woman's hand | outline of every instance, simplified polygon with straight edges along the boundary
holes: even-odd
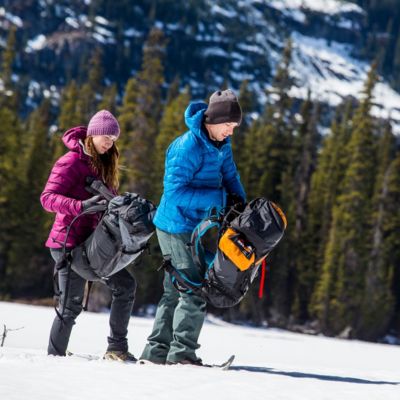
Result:
[[[103,205],[107,204],[107,201],[100,195],[96,195],[86,200],[82,201],[82,211],[86,211],[89,208],[96,205]]]

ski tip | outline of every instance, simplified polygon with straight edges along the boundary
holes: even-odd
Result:
[[[235,355],[231,355],[227,362],[232,363],[234,361],[235,357]]]
[[[235,355],[231,355],[228,360],[221,364],[222,365],[216,366],[219,368],[223,370],[228,370],[235,358]]]

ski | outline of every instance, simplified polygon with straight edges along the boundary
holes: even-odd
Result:
[[[223,370],[228,370],[229,368],[232,364],[235,358],[235,355],[231,355],[228,360],[220,364],[204,364],[200,365],[192,364],[184,364],[184,366],[197,367],[213,368]]]
[[[67,356],[79,358],[84,359],[90,361],[115,361],[128,364],[135,364],[136,362],[137,361],[124,360],[108,358],[105,358],[101,356],[97,355],[82,353],[73,353],[67,350],[66,354]]]
[[[232,364],[235,358],[235,355],[231,355],[228,360],[220,364],[208,364],[198,365],[201,367],[212,368],[224,370],[228,370]],[[67,350],[66,355],[70,357],[74,357],[84,359],[90,361],[94,361],[103,360],[103,358],[98,355],[87,354],[81,353],[73,353]],[[148,362],[145,360],[140,360],[138,364],[153,364],[154,366],[154,363]],[[189,366],[196,366],[194,365],[186,364]]]
[[[100,356],[96,355],[89,354],[73,353],[67,350],[66,355],[70,357],[75,357],[85,359],[89,361],[96,361],[102,359]]]
[[[217,368],[223,370],[228,370],[232,364],[235,358],[235,355],[231,355],[228,360],[224,362],[221,364],[215,364],[209,365],[213,368]]]
[[[193,364],[187,363],[189,364],[167,364],[155,363],[148,360],[141,359],[138,363],[140,365],[151,365],[166,366],[170,366],[189,367],[212,368],[224,370],[228,370],[232,364],[235,358],[235,355],[231,355],[228,360],[220,364],[198,364],[200,365]]]

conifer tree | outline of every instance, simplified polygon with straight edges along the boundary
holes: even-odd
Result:
[[[135,78],[129,78],[125,87],[124,95],[119,113],[118,119],[120,127],[122,133],[118,142],[118,147],[120,151],[120,182],[121,190],[126,191],[128,190],[129,177],[134,172],[128,161],[129,154],[132,150],[132,144],[130,139],[131,133],[134,130],[133,117],[135,113],[136,103],[137,81]]]
[[[12,227],[14,220],[14,216],[10,211],[11,205],[19,200],[19,196],[16,197],[18,187],[20,186],[21,176],[21,166],[23,147],[21,144],[22,131],[20,122],[15,112],[3,106],[0,110],[0,211],[0,297],[9,293],[7,286],[10,282],[6,278],[9,248],[12,242],[19,239],[12,234]]]
[[[324,139],[317,163],[317,167],[311,179],[310,192],[307,201],[307,222],[305,231],[302,238],[302,251],[299,269],[301,273],[299,282],[302,288],[302,296],[301,319],[308,319],[313,312],[313,303],[309,302],[314,297],[315,285],[320,275],[332,220],[332,210],[336,199],[341,192],[344,175],[348,163],[346,150],[351,133],[352,124],[351,120],[353,109],[352,101],[348,100],[337,108],[335,117],[331,126],[331,132]],[[308,303],[308,312],[305,308]]]
[[[23,138],[21,124],[17,112],[19,107],[16,89],[12,81],[12,69],[15,57],[15,48],[16,42],[14,26],[9,32],[6,46],[2,53],[0,76],[3,82],[4,90],[0,95],[0,207],[0,297],[8,293],[7,287],[8,283],[6,276],[8,261],[8,254],[10,245],[14,239],[12,232],[13,217],[10,212],[10,205],[19,199],[14,197],[21,178],[21,165],[24,159],[23,155],[24,153]]]
[[[392,318],[390,322],[391,326],[398,332],[400,331],[400,245],[400,209],[398,205],[400,202],[400,152],[397,152],[397,156],[391,163],[386,173],[387,191],[384,203],[385,211],[382,222],[384,243],[383,244],[382,255],[383,259],[382,264],[386,265],[387,279],[390,279],[390,273],[392,273],[392,277],[391,287],[393,298],[393,305],[394,309],[391,316]]]
[[[244,161],[241,173],[248,198],[261,197],[266,197],[280,205],[291,222],[292,220],[290,214],[292,200],[290,194],[293,190],[293,165],[291,161],[293,154],[293,122],[290,99],[288,93],[292,84],[289,72],[291,56],[291,42],[289,41],[284,49],[281,61],[277,69],[272,88],[270,92],[271,104],[267,104],[263,116],[253,123],[246,134],[244,141]],[[284,325],[290,309],[291,301],[289,288],[291,279],[289,265],[290,253],[287,251],[290,245],[285,238],[277,250],[268,259],[270,274],[269,280],[272,303],[271,311],[274,315],[273,319],[275,324]],[[246,302],[241,307],[246,307]]]
[[[311,176],[315,168],[317,147],[319,137],[317,129],[318,115],[318,106],[314,107],[310,97],[303,103],[300,113],[301,121],[294,141],[295,151],[295,159],[294,182],[296,202],[296,224],[294,228],[296,238],[300,238],[305,228],[306,223],[305,220],[307,212],[307,206],[306,202],[310,189]]]
[[[174,77],[174,79],[169,86],[166,101],[166,105],[168,105],[178,97],[180,93],[180,87],[181,81],[178,75]]]
[[[265,131],[263,143],[263,149],[265,153],[264,160],[262,166],[263,171],[260,177],[257,190],[259,195],[263,194],[280,203],[283,189],[281,184],[283,172],[291,168],[290,161],[292,159],[293,145],[292,135],[293,129],[293,122],[291,109],[292,103],[288,93],[292,85],[292,80],[289,73],[292,47],[290,39],[286,45],[283,52],[282,59],[277,69],[270,95],[274,102],[266,111],[261,129]]]
[[[17,90],[15,86],[12,81],[12,70],[15,57],[16,49],[15,51],[16,43],[16,28],[12,27],[9,31],[6,46],[2,54],[1,71],[0,76],[3,82],[4,87],[4,91],[0,95],[0,107],[8,107],[12,110],[18,110],[18,97]]]
[[[100,48],[96,48],[93,53],[89,61],[88,71],[87,76],[88,76],[87,81],[79,90],[77,99],[76,112],[80,116],[87,122],[93,114],[98,111],[97,109],[100,98],[103,91],[103,76],[104,74],[102,66],[102,52]]]
[[[244,139],[243,154],[243,160],[241,167],[241,175],[243,183],[245,187],[248,198],[253,198],[262,195],[267,195],[264,193],[259,193],[259,178],[264,172],[264,166],[266,162],[265,142],[267,133],[273,128],[264,125],[260,117],[260,120],[255,120],[249,128]]]
[[[6,46],[2,54],[1,77],[5,90],[10,90],[12,87],[12,69],[15,57],[16,33],[16,28],[12,27],[9,31]]]
[[[286,200],[285,204],[290,204],[289,217],[293,220],[293,224],[287,233],[289,237],[287,241],[293,254],[290,261],[292,280],[291,278],[294,301],[294,305],[293,314],[302,321],[306,320],[308,316],[307,310],[309,301],[311,296],[311,291],[307,281],[307,269],[303,266],[306,247],[305,236],[309,213],[307,200],[308,201],[311,183],[311,177],[316,167],[317,147],[319,140],[319,135],[317,129],[317,125],[319,114],[318,106],[314,106],[309,96],[303,104],[300,111],[301,119],[294,142],[294,173],[292,198],[290,202]],[[285,189],[285,194],[289,191]]]
[[[396,44],[394,52],[393,61],[393,65],[394,87],[396,90],[400,90],[400,27],[399,27]]]
[[[126,121],[130,119],[132,128],[128,131],[124,132],[128,140],[128,146],[124,146],[124,157],[129,169],[129,173],[127,179],[127,186],[129,190],[139,193],[144,196],[154,200],[154,193],[152,189],[152,179],[154,171],[153,166],[155,156],[153,146],[155,140],[157,136],[162,110],[162,86],[164,81],[162,61],[164,56],[166,43],[163,32],[158,29],[152,29],[144,46],[143,53],[143,60],[141,69],[134,81],[128,82],[129,88],[127,88],[128,95],[131,96],[130,89],[134,87],[133,101],[129,106],[125,100],[121,112],[121,117],[122,121]],[[133,111],[131,115],[129,110]]]
[[[181,93],[174,99],[170,101],[165,108],[163,117],[160,123],[160,132],[157,137],[155,144],[155,151],[154,178],[153,182],[154,186],[154,198],[157,202],[162,194],[165,156],[165,154],[168,147],[175,138],[187,131],[187,127],[184,120],[184,113],[190,101],[189,87],[185,87]]]
[[[114,115],[116,114],[117,108],[116,102],[117,94],[117,88],[115,84],[112,84],[105,89],[102,99],[98,107],[100,109],[98,110],[105,109],[109,111]]]
[[[306,209],[306,222],[296,226],[296,242],[302,243],[296,254],[297,269],[298,273],[296,286],[297,294],[295,308],[296,317],[303,321],[308,320],[310,316],[311,301],[315,289],[315,285],[319,277],[332,217],[332,209],[336,198],[340,192],[342,182],[347,164],[346,147],[350,136],[351,126],[352,102],[348,100],[337,108],[336,115],[332,123],[330,134],[325,137],[316,164],[316,168],[311,177],[306,200],[306,204],[301,207]]]
[[[373,123],[370,113],[373,89],[377,79],[375,67],[371,67],[364,89],[364,96],[354,115],[352,135],[348,147],[349,163],[345,173],[342,193],[338,198],[333,210],[333,219],[324,258],[323,271],[316,292],[316,309],[322,328],[326,333],[335,334],[348,327],[352,330],[353,334],[360,316],[368,257],[369,253],[371,211],[371,199],[373,194],[376,159],[373,129]]]
[[[83,115],[78,114],[77,105],[77,100],[79,96],[79,90],[77,85],[75,81],[71,81],[63,90],[62,98],[60,106],[60,111],[58,120],[59,124],[59,131],[64,132],[68,129],[74,126],[77,126],[83,123]]]
[[[289,227],[288,232],[292,229],[294,218],[293,196],[294,192],[294,184],[293,180],[295,151],[293,137],[294,125],[292,109],[292,101],[288,95],[293,82],[290,76],[290,68],[292,44],[289,39],[284,49],[281,61],[278,67],[274,78],[270,96],[274,101],[273,105],[268,108],[264,118],[265,127],[260,128],[266,131],[263,143],[264,159],[258,187],[258,193],[277,203],[282,208],[286,215]],[[279,325],[285,324],[290,313],[292,302],[293,271],[291,260],[293,256],[292,241],[290,235],[286,235],[278,249],[269,259],[270,269],[271,312],[275,323]]]
[[[395,154],[395,140],[388,122],[386,128],[380,140],[377,159],[379,163],[375,185],[375,191],[373,199],[373,206],[372,247],[365,276],[365,288],[363,294],[363,303],[359,321],[356,330],[357,337],[369,340],[376,340],[383,336],[393,318],[394,308],[394,298],[392,290],[394,271],[399,260],[399,250],[395,248],[391,242],[392,238],[400,235],[400,228],[397,207],[393,201],[399,201],[396,184],[396,175],[395,166],[392,162]]]
[[[291,138],[293,125],[291,114],[291,101],[288,95],[292,82],[289,73],[289,68],[291,56],[291,42],[289,41],[284,49],[281,61],[277,69],[270,95],[272,102],[266,106],[263,116],[250,127],[245,139],[244,150],[246,162],[243,168],[243,179],[247,190],[251,196],[266,196],[278,202],[280,201],[282,172],[288,167],[292,142]]]
[[[88,81],[91,88],[97,96],[103,92],[103,80],[104,76],[103,63],[102,59],[103,57],[103,52],[100,47],[96,47],[89,62]]]
[[[253,112],[256,106],[256,103],[254,99],[254,92],[253,94],[249,87],[248,81],[244,80],[241,85],[239,92],[239,102],[241,106],[243,117],[240,126],[236,128],[233,136],[232,137],[232,150],[234,155],[234,159],[237,165],[240,173],[241,172],[242,166],[246,163],[245,154],[243,150],[244,146],[246,133],[251,125],[251,118],[250,113]]]
[[[79,113],[78,106],[78,102],[79,92],[78,87],[75,81],[72,81],[64,88],[60,105],[60,110],[58,120],[58,130],[54,133],[52,139],[53,155],[54,161],[65,153],[66,149],[61,139],[63,134],[69,129],[76,126],[84,125],[86,122],[82,114]]]
[[[28,132],[32,137],[32,145],[29,152],[23,181],[13,194],[14,201],[10,204],[10,213],[14,216],[11,231],[14,239],[10,245],[6,277],[8,282],[13,284],[9,288],[13,295],[42,294],[48,294],[51,286],[51,277],[49,273],[49,257],[44,245],[45,239],[50,227],[51,216],[43,211],[39,199],[49,172],[52,156],[48,131],[51,118],[49,100],[45,100],[38,109],[31,114],[28,123]]]

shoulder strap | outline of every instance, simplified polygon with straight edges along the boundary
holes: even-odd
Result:
[[[85,311],[87,311],[88,307],[89,298],[93,283],[93,281],[88,281],[87,284],[87,291],[85,303],[84,302],[83,309]]]
[[[172,265],[171,258],[169,255],[164,256],[162,265],[157,269],[159,270],[163,269],[170,274],[171,281],[174,286],[179,292],[184,293],[191,294],[195,294],[202,297],[202,288],[203,282],[194,282],[189,279],[185,274],[179,271]]]
[[[212,216],[202,220],[195,228],[192,233],[190,247],[191,245],[191,251],[194,262],[198,265],[203,269],[207,269],[206,261],[201,259],[200,256],[201,252],[200,248],[201,244],[201,238],[211,229],[216,227],[219,229],[221,225],[220,220],[216,216]]]

